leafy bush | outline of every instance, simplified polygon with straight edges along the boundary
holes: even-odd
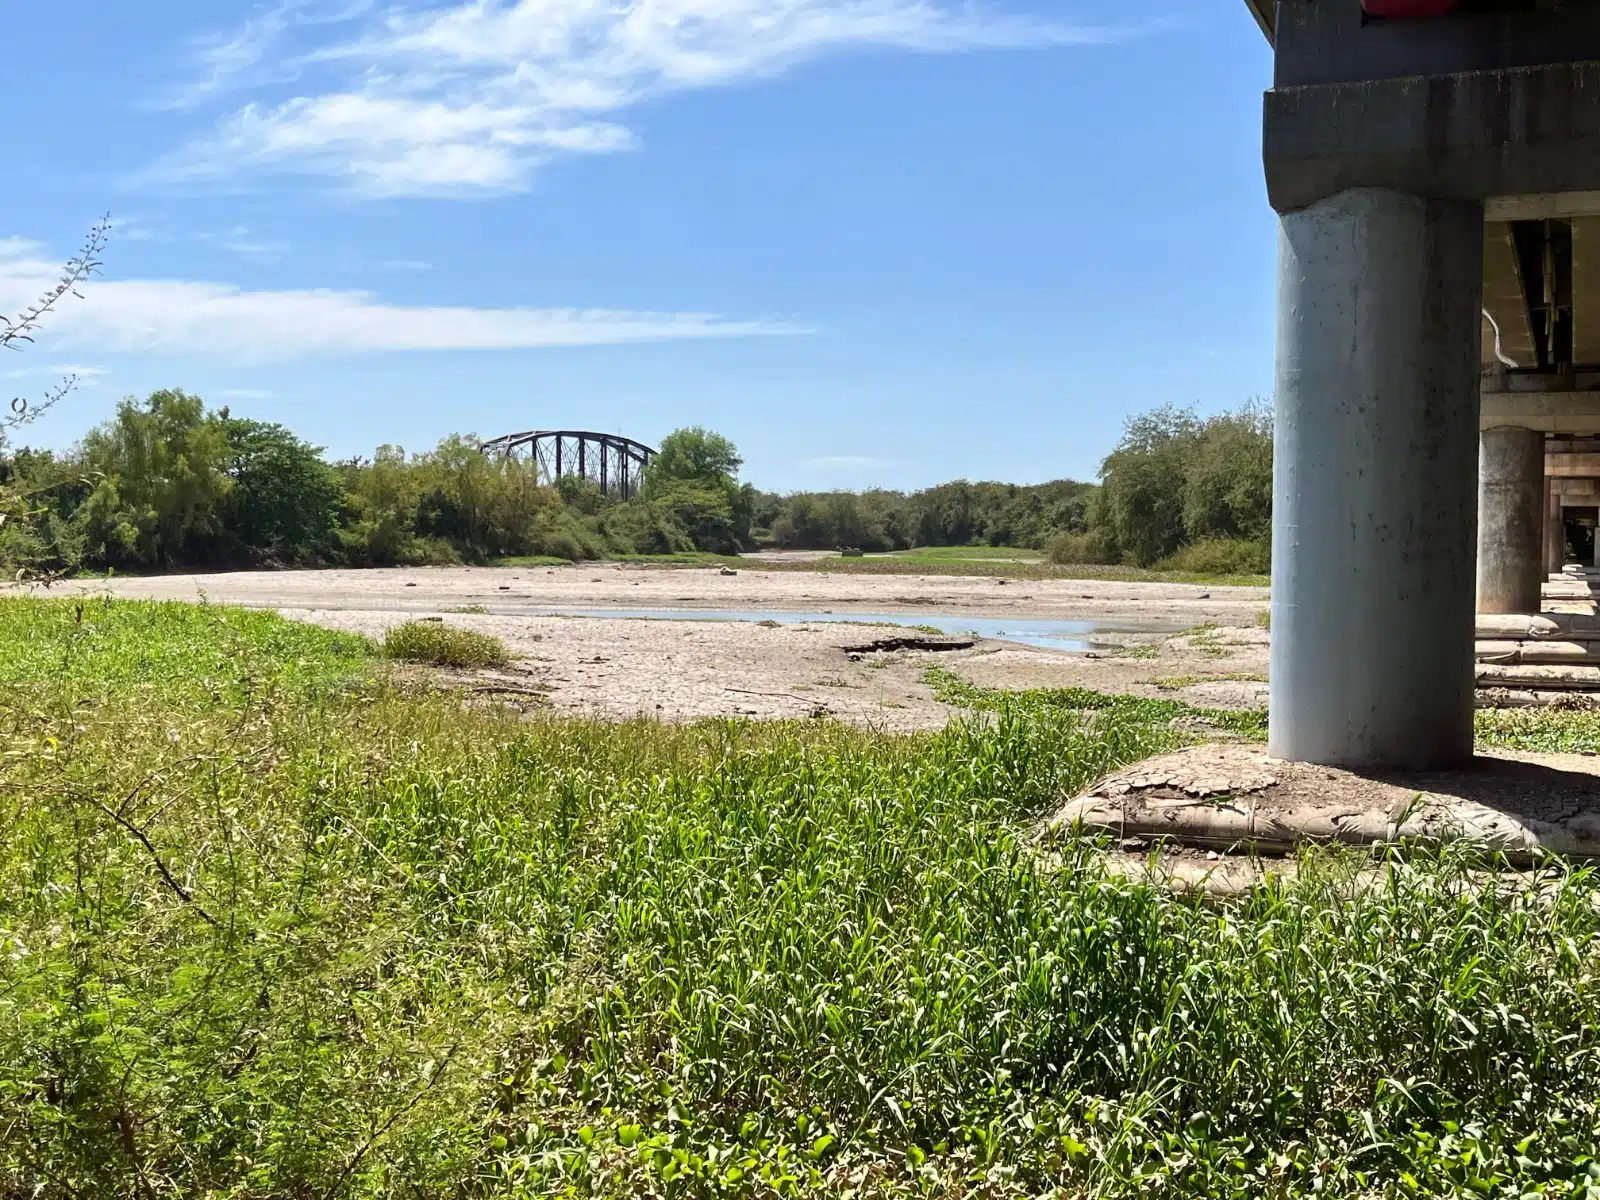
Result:
[[[492,636],[447,625],[441,622],[408,621],[387,631],[383,644],[384,653],[390,658],[439,666],[462,667],[501,666],[510,661],[510,653],[502,641]]]
[[[599,527],[607,548],[611,553],[621,555],[667,555],[693,552],[696,548],[693,540],[670,510],[653,502],[639,502],[612,506],[600,515]]]
[[[1262,402],[1250,402],[1236,411],[1202,419],[1192,410],[1167,406],[1129,420],[1116,449],[1102,462],[1102,487],[1090,505],[1089,524],[1125,561],[1148,567],[1173,555],[1190,542],[1218,538],[1265,542],[1270,533],[1272,458],[1271,412]]]
[[[1119,556],[1105,546],[1103,539],[1097,533],[1065,533],[1051,539],[1045,546],[1046,558],[1050,563],[1060,565],[1095,564],[1111,564],[1119,561]]]
[[[1249,540],[1238,538],[1208,538],[1191,544],[1157,563],[1159,569],[1218,575],[1264,575],[1270,571],[1270,544],[1264,540]]]

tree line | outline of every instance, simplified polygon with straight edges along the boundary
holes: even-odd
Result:
[[[958,481],[918,491],[769,493],[738,480],[742,459],[728,438],[696,426],[665,437],[636,497],[625,501],[582,478],[542,481],[532,462],[479,453],[476,438],[453,434],[425,453],[382,445],[371,457],[336,461],[282,425],[235,416],[179,389],[121,401],[114,416],[65,453],[19,448],[0,457],[0,486],[14,499],[0,529],[0,554],[12,572],[281,565],[379,566],[489,562],[504,557],[547,556],[571,560],[691,552],[732,553],[757,546],[884,551],[922,546],[1005,545],[1045,549],[1055,561],[1125,562],[1209,570],[1265,570],[1270,519],[1271,433],[1269,416],[1259,403],[1213,418],[1170,407],[1135,418],[1103,465],[1100,485],[1064,480],[1035,485]]]

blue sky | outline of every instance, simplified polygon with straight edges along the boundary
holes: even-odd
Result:
[[[1091,478],[1128,414],[1168,401],[1214,410],[1271,390],[1275,234],[1259,162],[1260,96],[1271,74],[1267,46],[1238,0],[292,0],[264,5],[215,0],[58,0],[7,15],[8,94],[25,106],[0,132],[8,185],[0,195],[0,312],[25,302],[102,211],[116,219],[105,270],[25,354],[0,363],[8,390],[37,395],[60,368],[77,368],[86,385],[29,432],[35,444],[67,445],[127,395],[178,385],[243,414],[283,422],[342,457],[388,442],[424,450],[445,434],[560,426],[613,430],[652,442],[677,425],[706,424],[735,439],[754,483],[775,489],[924,485],[952,478]]]

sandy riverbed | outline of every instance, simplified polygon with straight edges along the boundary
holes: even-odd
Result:
[[[1253,706],[1265,703],[1266,633],[1255,624],[1267,601],[1266,589],[1070,580],[1024,581],[966,577],[866,576],[837,573],[664,569],[598,564],[563,568],[431,568],[355,571],[234,572],[74,582],[53,587],[51,595],[82,593],[193,600],[273,608],[297,619],[372,634],[407,619],[426,615],[502,637],[520,658],[510,676],[564,710],[616,717],[644,714],[672,720],[738,715],[772,718],[828,714],[893,730],[938,727],[952,716],[922,679],[927,665],[941,665],[979,685],[1003,688],[1077,686],[1186,699],[1199,704]],[[828,614],[842,622],[876,614],[1098,621],[1124,631],[1098,634],[1092,653],[1067,653],[985,638],[960,651],[863,652],[861,647],[896,630],[819,621],[771,626],[755,619],[763,612]],[[554,615],[571,610],[684,610],[684,620]],[[691,610],[746,610],[750,621],[690,620]],[[482,613],[448,613],[472,605]]]

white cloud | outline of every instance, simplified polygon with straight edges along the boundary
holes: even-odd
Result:
[[[381,8],[343,38],[281,60],[279,68],[329,82],[286,99],[245,105],[224,119],[212,135],[157,166],[154,175],[171,182],[217,179],[250,169],[329,175],[376,195],[489,194],[520,189],[536,165],[560,153],[607,153],[632,146],[634,135],[615,118],[625,110],[664,94],[777,74],[798,62],[854,47],[885,47],[929,53],[989,48],[1098,43],[1120,39],[1133,30],[1007,15],[958,0],[456,0],[423,8]],[[223,78],[259,72],[270,42],[279,38],[304,6],[284,6],[210,48],[203,66],[205,93],[219,89]],[[328,31],[354,14],[348,10],[318,19]]]
[[[240,388],[228,388],[221,392],[222,397],[232,399],[240,399],[263,400],[273,398],[275,394],[272,390],[266,389]]]
[[[804,333],[799,326],[773,320],[735,321],[701,313],[663,313],[626,310],[395,305],[365,291],[324,289],[251,291],[230,284],[184,280],[121,280],[97,278],[84,286],[82,299],[68,299],[50,316],[44,336],[65,345],[88,345],[101,352],[162,352],[250,361],[279,360],[310,355],[415,350],[512,349]],[[0,239],[0,313],[24,305],[57,277],[60,268],[36,244],[20,239]]]

